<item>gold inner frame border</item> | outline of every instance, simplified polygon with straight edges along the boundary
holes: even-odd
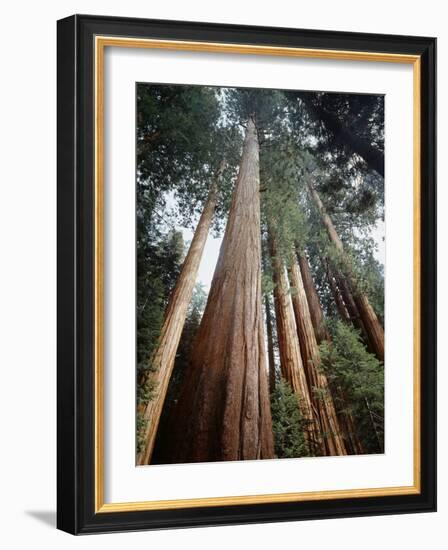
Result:
[[[94,385],[95,413],[94,430],[95,448],[94,485],[95,489],[94,504],[95,513],[103,513],[251,504],[292,502],[420,494],[421,490],[421,425],[420,421],[421,397],[420,375],[421,363],[420,321],[421,225],[420,209],[421,193],[421,56],[390,53],[316,49],[189,41],[129,38],[110,36],[96,36],[94,42],[95,78],[95,118],[94,122],[95,136],[95,172],[94,176],[95,216],[94,226],[95,254],[94,299],[95,303],[94,320]],[[158,49],[215,53],[227,53],[373,62],[404,63],[413,65],[413,244],[414,255],[413,276],[413,329],[414,339],[413,362],[413,479],[413,485],[406,486],[252,495],[110,503],[104,503],[104,199],[104,53],[106,47]]]

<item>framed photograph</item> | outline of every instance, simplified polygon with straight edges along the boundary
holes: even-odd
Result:
[[[74,15],[58,23],[58,527],[72,534],[433,511],[436,506],[436,323],[435,94],[436,40],[431,38]]]

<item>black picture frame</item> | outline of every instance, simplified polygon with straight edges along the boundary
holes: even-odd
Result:
[[[436,511],[436,42],[435,38],[277,28],[77,15],[58,21],[57,91],[58,95],[57,122],[58,234],[58,338],[57,409],[58,423],[57,492],[57,527],[72,534],[315,519]],[[421,489],[419,494],[364,497],[323,500],[183,508],[177,509],[95,512],[95,462],[94,319],[95,219],[94,196],[95,129],[94,124],[94,39],[96,35],[261,45],[271,46],[418,55],[421,60],[421,293],[421,381]]]

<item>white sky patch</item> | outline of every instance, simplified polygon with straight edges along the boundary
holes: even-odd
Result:
[[[204,290],[209,291],[219,253],[219,252],[223,237],[216,238],[210,233],[207,239],[198,272],[197,281],[195,282],[201,282],[204,286]],[[184,240],[188,246],[193,237],[193,233],[190,229],[180,228],[183,234]]]

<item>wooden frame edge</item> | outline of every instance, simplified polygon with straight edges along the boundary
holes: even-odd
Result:
[[[95,390],[95,421],[94,514],[140,511],[271,503],[297,502],[339,499],[421,494],[421,337],[420,324],[421,304],[420,272],[421,266],[421,86],[421,55],[416,55],[302,48],[279,47],[192,41],[127,38],[96,35],[94,44],[95,78],[95,231],[95,346]],[[413,285],[414,307],[414,369],[413,373],[414,387],[413,395],[414,447],[414,481],[412,486],[323,491],[188,499],[115,503],[104,503],[104,410],[103,310],[104,304],[103,266],[104,256],[104,171],[103,167],[104,119],[104,47],[151,48],[190,51],[206,51],[212,53],[232,53],[359,61],[405,63],[413,65],[413,182],[414,211],[413,216],[414,240],[414,278]]]

